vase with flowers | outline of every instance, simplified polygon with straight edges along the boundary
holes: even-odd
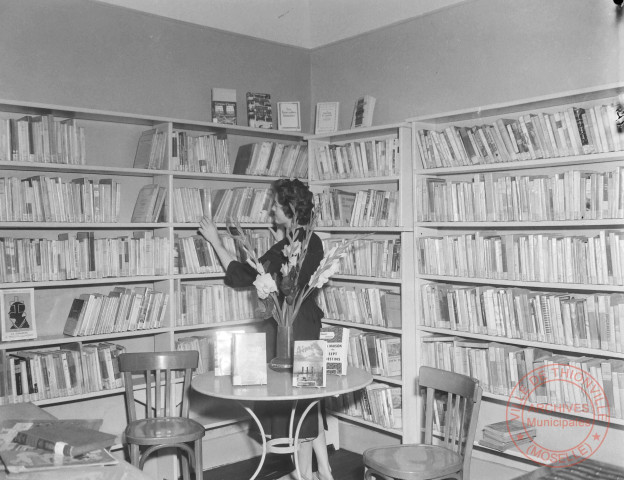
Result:
[[[293,361],[293,323],[299,312],[304,301],[316,290],[326,284],[331,276],[338,272],[341,259],[347,254],[352,243],[365,235],[345,241],[325,253],[320,263],[306,284],[300,285],[299,278],[315,225],[313,214],[309,224],[299,226],[296,216],[284,232],[286,243],[281,253],[283,257],[282,265],[279,274],[269,274],[266,270],[266,265],[262,265],[253,246],[250,233],[243,229],[238,222],[230,220],[228,224],[229,235],[241,246],[246,261],[258,272],[254,282],[259,300],[259,314],[265,318],[273,317],[277,324],[276,351],[277,356],[269,362],[269,368],[279,371],[292,369]],[[278,241],[277,234],[271,229],[270,231]]]

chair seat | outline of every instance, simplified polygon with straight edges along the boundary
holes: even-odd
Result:
[[[184,443],[194,441],[202,438],[205,434],[205,428],[199,423],[191,419],[180,417],[160,417],[137,420],[129,424],[125,430],[125,437],[127,442],[142,445],[154,445]]]
[[[442,477],[461,471],[463,461],[460,455],[444,447],[431,445],[409,445],[398,445],[368,449],[363,454],[365,466],[390,477],[406,480],[423,480]]]

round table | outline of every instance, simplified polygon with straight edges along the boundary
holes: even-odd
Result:
[[[262,424],[248,403],[252,402],[293,401],[288,439],[272,439],[268,445],[272,453],[293,453],[295,466],[299,480],[302,478],[300,472],[296,447],[302,422],[309,411],[323,398],[355,391],[363,388],[372,383],[372,375],[364,370],[349,366],[345,376],[327,375],[325,388],[310,387],[292,387],[292,372],[275,372],[267,367],[267,385],[233,386],[231,376],[215,376],[214,371],[195,376],[192,381],[192,388],[202,394],[213,397],[238,401],[258,425],[263,443],[260,463],[250,480],[255,479],[264,464],[267,451],[267,442]],[[296,405],[299,400],[313,400],[303,412],[294,431],[293,430]],[[287,447],[278,447],[286,442]]]

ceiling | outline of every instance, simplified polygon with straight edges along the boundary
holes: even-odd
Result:
[[[422,15],[469,0],[95,0],[105,3],[205,26],[308,49],[315,48]]]

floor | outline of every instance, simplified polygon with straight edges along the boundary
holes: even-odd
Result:
[[[363,477],[363,472],[362,455],[347,451],[341,450],[330,452],[330,463],[332,468],[332,472],[335,480],[361,480]],[[259,457],[229,465],[211,469],[204,472],[204,480],[248,480],[256,469],[259,461]],[[274,480],[293,470],[289,457],[282,455],[273,455],[269,454],[266,459],[265,463],[262,470],[256,480]]]

